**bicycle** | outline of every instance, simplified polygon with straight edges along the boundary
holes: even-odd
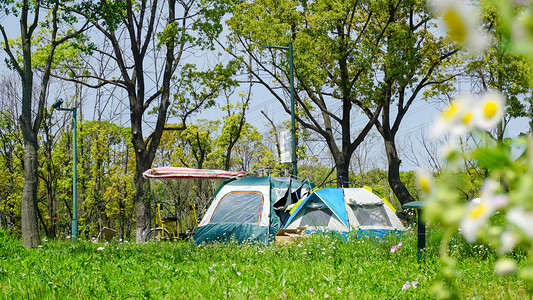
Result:
[[[148,240],[146,241],[155,240],[159,241],[164,240],[169,240],[187,239],[188,235],[187,233],[180,233],[180,225],[177,217],[161,217],[161,203],[157,203],[157,210],[155,222],[156,222],[156,227],[151,229],[146,238]],[[196,223],[196,227],[198,224],[195,206],[189,203],[188,202],[188,207],[189,211],[193,216]]]
[[[178,219],[177,217],[161,217],[161,204],[157,202],[157,210],[155,222],[156,222],[156,227],[151,229],[146,238],[148,240],[146,241],[155,240],[159,241],[164,240],[176,240],[180,238],[180,230]]]

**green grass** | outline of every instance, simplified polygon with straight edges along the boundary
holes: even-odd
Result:
[[[439,268],[435,255],[438,241],[430,239],[423,263],[419,266],[416,260],[416,234],[408,232],[399,238],[379,240],[355,240],[346,242],[327,236],[315,236],[284,247],[228,244],[204,247],[197,247],[193,243],[179,242],[166,242],[137,245],[128,243],[95,244],[89,241],[68,242],[56,241],[45,241],[39,249],[24,249],[20,242],[0,230],[0,299],[85,299],[89,298],[116,299],[284,299],[405,299],[409,298],[424,299],[433,298],[430,287],[438,280]],[[481,247],[473,248],[459,240],[454,253],[461,276],[455,281],[463,297],[485,299],[503,298],[522,299],[528,296],[526,283],[513,276],[499,277],[493,273],[494,254]],[[416,288],[401,290],[405,282],[416,280],[420,283]],[[400,241],[405,244],[392,254],[389,249]]]

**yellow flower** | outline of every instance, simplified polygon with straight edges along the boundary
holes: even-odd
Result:
[[[431,192],[433,188],[433,176],[428,172],[422,169],[418,169],[416,173],[417,182],[422,191],[425,195],[429,195]]]
[[[475,116],[472,109],[473,105],[473,96],[470,94],[463,94],[455,99],[446,107],[433,125],[432,132],[435,137],[441,137],[444,133],[449,132],[452,134],[451,139],[454,140],[458,137],[463,135],[473,128]]]
[[[499,187],[499,183],[491,179],[489,179],[484,182],[480,192],[480,197],[469,202],[467,212],[461,221],[460,226],[463,235],[467,241],[474,242],[477,238],[477,232],[486,222],[496,210],[507,204],[509,198],[504,194],[497,194],[496,191]]]
[[[448,9],[443,14],[443,19],[447,27],[451,38],[463,44],[467,36],[467,26],[460,15],[457,10],[453,9]]]
[[[476,108],[475,122],[477,127],[484,130],[488,130],[493,128],[495,126],[502,120],[505,110],[505,103],[504,98],[499,92],[495,91],[488,91],[483,97],[480,104]]]
[[[445,25],[447,26],[449,37],[460,43],[466,45],[470,50],[479,51],[487,47],[488,43],[488,35],[479,31],[480,18],[480,14],[477,9],[474,9],[465,2],[467,1],[457,0],[433,0],[432,3],[436,11],[440,12]]]

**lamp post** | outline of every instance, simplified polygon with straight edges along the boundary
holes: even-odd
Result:
[[[289,76],[290,80],[290,88],[291,110],[291,133],[292,151],[292,155],[293,177],[296,178],[297,176],[297,166],[296,143],[296,138],[295,117],[295,113],[294,90],[294,76],[293,53],[293,49],[292,42],[291,40],[287,46],[260,45],[261,47],[268,48],[280,49],[284,50],[288,50],[289,54],[289,62],[290,72]]]
[[[424,220],[422,217],[422,211],[425,205],[425,201],[414,201],[403,204],[402,207],[408,209],[417,209],[418,220],[417,229],[418,234],[417,247],[417,261],[419,265],[422,257],[422,252],[425,247],[426,243],[426,228]]]
[[[53,109],[64,111],[69,111],[73,113],[73,206],[72,223],[71,236],[73,241],[77,240],[78,232],[77,205],[77,167],[76,169],[77,161],[77,154],[76,156],[77,148],[77,138],[76,134],[77,130],[77,108],[60,108],[64,101],[62,99],[58,99],[52,106]]]

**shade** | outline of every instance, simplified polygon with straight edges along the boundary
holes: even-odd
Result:
[[[162,179],[225,179],[238,178],[243,177],[245,172],[241,171],[227,171],[223,170],[203,169],[198,169],[182,167],[160,167],[147,170],[143,173],[143,177],[147,178]]]

